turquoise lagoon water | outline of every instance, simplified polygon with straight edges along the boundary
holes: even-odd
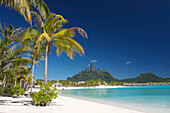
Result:
[[[91,101],[100,103],[107,104],[115,106],[120,107],[131,109],[141,111],[148,113],[170,113],[170,85],[164,85],[166,86],[161,85],[163,86],[134,86],[130,87],[118,88],[92,89],[71,89],[63,90],[60,95],[67,96],[79,99]]]

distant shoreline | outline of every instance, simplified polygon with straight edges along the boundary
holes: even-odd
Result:
[[[98,86],[84,87],[55,87],[58,89],[87,89],[100,88],[119,88],[128,87],[126,86],[118,85],[120,86]]]
[[[111,86],[104,86],[106,85],[97,86],[83,87],[74,87],[70,86],[66,87],[55,87],[60,90],[67,89],[92,89],[105,88],[123,88],[133,86],[153,86],[166,85],[164,84],[160,84],[148,85],[139,84],[141,85],[128,84],[130,85],[125,85]],[[32,89],[34,90],[33,91],[37,92],[38,90],[39,92],[40,87],[36,87]],[[170,84],[165,84],[167,85],[170,85]]]
[[[125,85],[111,86],[103,86],[105,85],[97,86],[83,87],[74,87],[70,86],[66,87],[55,87],[59,90],[72,89],[97,89],[102,88],[100,89],[105,88],[124,88],[132,86],[159,86],[159,84],[155,85]],[[33,89],[33,93],[34,91],[37,92],[40,90],[40,87],[34,87]],[[26,91],[26,93],[30,92],[28,91],[30,90]],[[168,83],[168,85],[169,85],[169,84]]]
[[[83,87],[69,87],[71,86],[67,87],[55,87],[58,89],[92,89],[97,88],[95,89],[100,88],[123,88],[133,86],[154,86],[165,85],[165,84],[155,84],[153,85],[125,85],[111,86],[103,86],[105,85],[97,86]],[[166,84],[167,85],[170,85],[170,84]]]

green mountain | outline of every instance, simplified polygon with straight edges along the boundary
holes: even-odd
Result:
[[[100,79],[103,81],[109,82],[113,81],[117,81],[119,80],[111,76],[111,74],[106,70],[102,70],[98,69],[96,70],[94,66],[91,64],[89,68],[87,68],[84,70],[83,70],[77,74],[72,77],[68,77],[67,80],[74,81],[74,82],[83,81],[97,80]]]
[[[113,81],[120,82],[138,83],[156,82],[170,82],[170,78],[164,78],[154,75],[156,74],[150,73],[143,73],[139,76],[135,78],[131,78],[119,80],[111,76],[111,74],[106,70],[102,70],[98,69],[96,70],[94,66],[91,64],[89,68],[87,68],[84,70],[83,70],[77,74],[72,77],[69,77],[66,79],[74,82],[83,81],[97,80],[100,79],[103,81],[109,82]]]
[[[141,75],[135,78],[131,78],[120,80],[120,82],[129,82],[140,83],[155,82],[170,82],[170,78],[164,78],[154,75],[156,74],[150,73],[143,73],[145,74],[142,73]]]
[[[170,78],[164,78],[165,83],[166,82],[170,82]]]

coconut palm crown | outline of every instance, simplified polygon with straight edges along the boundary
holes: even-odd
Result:
[[[47,62],[48,56],[52,46],[56,47],[56,52],[58,56],[60,56],[62,52],[66,53],[69,58],[72,59],[74,58],[75,53],[78,53],[81,57],[85,53],[82,46],[72,38],[76,36],[76,34],[80,34],[83,37],[87,38],[87,34],[82,28],[76,27],[65,29],[61,28],[64,26],[62,25],[68,22],[68,21],[61,16],[53,13],[50,13],[48,17],[44,19],[43,20],[42,16],[37,13],[32,11],[33,12],[31,12],[34,18],[35,24],[35,25],[38,30],[35,29],[30,27],[26,30],[25,35],[23,38],[23,40],[25,40],[29,38],[32,39],[32,35],[34,35],[38,36],[37,40],[36,41],[36,45],[44,45],[45,47],[45,71],[44,75],[45,85],[47,82]]]

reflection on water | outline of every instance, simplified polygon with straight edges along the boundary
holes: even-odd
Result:
[[[170,113],[170,85],[166,86],[141,86],[135,87],[119,88],[101,89],[78,89],[66,90],[62,91],[62,95],[73,97],[77,98],[82,99],[93,101],[103,103],[111,105],[121,106],[122,107],[129,108],[146,112],[151,113],[158,113],[163,112]]]

